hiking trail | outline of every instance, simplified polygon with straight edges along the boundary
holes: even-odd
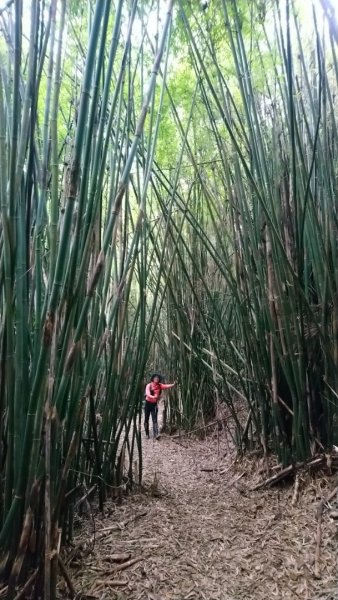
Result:
[[[107,502],[104,516],[95,514],[96,540],[94,549],[72,565],[72,575],[76,590],[82,599],[153,600],[266,600],[273,598],[292,600],[338,600],[338,581],[337,524],[326,516],[323,520],[320,558],[321,579],[314,578],[316,509],[321,498],[327,496],[334,482],[318,477],[303,481],[297,505],[291,506],[293,485],[252,492],[253,483],[260,477],[257,459],[236,460],[235,453],[229,453],[224,433],[216,431],[204,440],[161,436],[160,440],[144,440],[143,487],[125,498],[120,506]],[[79,538],[85,534],[82,527]]]

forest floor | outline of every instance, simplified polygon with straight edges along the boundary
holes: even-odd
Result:
[[[268,600],[272,598],[294,600],[338,600],[338,528],[333,505],[324,507],[319,562],[320,574],[314,575],[317,524],[316,513],[319,502],[328,496],[337,483],[337,476],[328,477],[321,473],[311,474],[305,473],[301,475],[298,502],[292,507],[293,482],[268,489],[251,491],[255,484],[266,475],[259,473],[262,463],[255,459],[236,460],[235,453],[229,452],[222,430],[202,440],[162,436],[158,441],[152,439],[144,441],[144,481],[142,487],[128,496],[119,506],[108,501],[104,515],[95,514],[96,541],[93,548],[91,520],[83,524],[74,540],[75,546],[85,538],[87,542],[68,568],[79,599],[148,600]],[[63,582],[58,592],[62,593]]]

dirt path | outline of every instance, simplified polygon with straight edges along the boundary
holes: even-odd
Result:
[[[323,536],[321,548],[321,580],[313,576],[316,528],[315,511],[320,498],[328,496],[335,482],[320,478],[305,481],[296,507],[291,506],[293,487],[255,492],[249,491],[257,474],[257,466],[252,460],[233,465],[234,456],[224,456],[225,442],[218,443],[216,435],[204,441],[178,441],[163,436],[159,441],[147,440],[144,446],[144,472],[145,492],[132,494],[120,507],[110,506],[111,514],[102,521],[95,521],[98,539],[92,553],[76,565],[76,589],[82,588],[83,598],[134,600],[267,600],[272,598],[294,600],[338,600],[338,579],[337,526],[326,512],[323,522]],[[113,573],[117,563],[110,562],[111,554],[123,553],[133,559],[142,559],[123,570]],[[100,533],[100,528],[115,527],[118,522],[121,530]]]

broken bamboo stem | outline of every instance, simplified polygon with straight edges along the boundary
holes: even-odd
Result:
[[[253,492],[264,487],[272,486],[285,478],[292,473],[297,471],[302,468],[307,468],[323,466],[327,464],[327,459],[325,455],[323,455],[310,459],[309,461],[305,461],[290,465],[267,479],[261,482],[252,488],[251,488]]]
[[[37,568],[32,574],[27,581],[23,587],[18,593],[15,597],[14,600],[22,600],[26,595],[26,594],[34,582],[35,579],[38,573],[39,569]]]
[[[59,554],[58,557],[58,563],[63,577],[67,585],[69,592],[71,598],[74,598],[76,596],[76,592],[74,586],[68,573],[65,564]]]

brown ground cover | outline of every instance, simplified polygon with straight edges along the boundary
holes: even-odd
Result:
[[[104,515],[95,515],[95,545],[91,520],[85,521],[75,539],[75,549],[64,558],[79,598],[85,599],[156,600],[267,600],[271,598],[293,600],[338,600],[337,506],[334,499],[323,507],[319,562],[319,573],[315,574],[315,561],[317,524],[316,511],[321,500],[327,498],[337,484],[337,476],[328,477],[323,471],[312,473],[305,471],[299,473],[299,492],[297,502],[293,505],[294,486],[292,480],[270,489],[251,490],[264,476],[259,459],[236,460],[235,454],[228,451],[223,436],[215,433],[204,440],[162,437],[159,441],[144,440],[144,485],[126,498],[120,506],[108,501]],[[60,583],[60,594],[65,583]]]

